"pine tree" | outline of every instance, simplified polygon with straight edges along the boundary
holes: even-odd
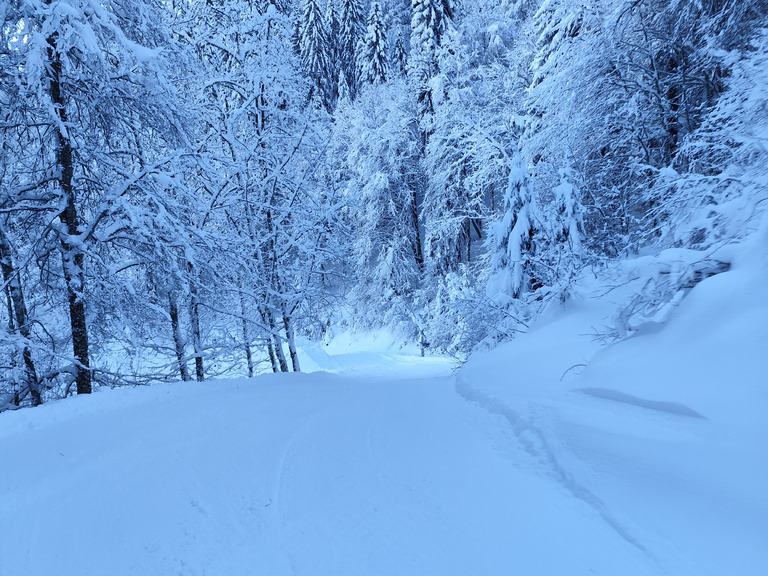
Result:
[[[342,107],[348,105],[351,101],[351,97],[349,85],[347,83],[346,78],[344,74],[339,75],[337,90],[338,97],[337,102],[337,107]]]
[[[418,73],[427,77],[433,76],[437,70],[437,51],[441,45],[442,37],[449,26],[454,9],[452,0],[412,0],[411,39],[411,57],[412,65]]]
[[[384,83],[387,79],[388,69],[386,35],[382,20],[381,5],[377,2],[373,2],[368,17],[366,34],[361,45],[362,49],[358,55],[358,76],[361,84],[373,84]]]
[[[338,92],[338,88],[340,72],[339,51],[339,29],[340,29],[335,7],[335,0],[328,0],[325,15],[325,24],[328,35],[328,67],[326,73],[326,80],[329,92],[328,97],[330,107],[334,106],[339,96]]]
[[[516,299],[538,287],[540,281],[535,277],[533,258],[536,246],[534,240],[537,213],[535,203],[530,191],[528,173],[519,154],[514,157],[510,170],[508,184],[504,199],[502,217],[492,228],[490,238],[491,262],[491,270],[487,288],[487,295],[500,306],[506,306]]]
[[[392,68],[395,73],[401,76],[405,75],[407,70],[407,62],[408,58],[405,45],[402,36],[398,34],[392,50]]]
[[[411,179],[418,161],[414,144],[417,128],[412,119],[415,111],[404,80],[393,79],[372,89],[361,90],[357,99],[336,119],[330,157],[340,164],[334,167],[340,177],[340,185],[346,196],[351,229],[350,266],[356,281],[351,290],[351,300],[362,308],[356,320],[360,325],[380,324],[382,320],[410,324],[413,318],[409,310],[412,303],[421,265],[420,241],[412,203]]]
[[[330,55],[331,51],[329,37],[325,18],[320,6],[319,0],[303,0],[298,42],[299,52],[302,66],[312,80],[314,87],[314,93],[310,95],[310,99],[317,97],[328,109],[331,95],[336,86],[329,86],[329,72],[331,65]]]
[[[339,19],[338,57],[339,73],[344,75],[352,99],[357,95],[357,47],[365,32],[363,8],[359,0],[342,0]]]

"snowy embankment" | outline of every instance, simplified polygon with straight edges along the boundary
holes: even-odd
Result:
[[[306,347],[305,366],[326,372],[112,390],[0,415],[0,575],[240,575],[521,575],[642,574],[759,576],[768,564],[768,377],[768,305],[765,300],[768,270],[764,262],[734,260],[732,270],[700,282],[658,328],[643,327],[633,338],[602,348],[588,334],[607,322],[631,284],[599,297],[576,299],[516,341],[472,358],[457,375],[450,361],[401,352],[355,352],[339,341],[329,348]]]
[[[458,376],[458,391],[467,399],[507,422],[517,441],[542,462],[542,471],[562,484],[563,490],[583,501],[632,544],[650,554],[668,574],[760,575],[768,568],[768,344],[768,260],[763,255],[767,234],[760,234],[731,257],[732,269],[702,281],[665,314],[666,324],[644,323],[630,338],[606,347],[583,335],[599,332],[644,279],[639,271],[635,280],[608,292],[604,286],[594,286],[590,296],[568,304],[558,318],[550,318],[515,341],[471,359]]]

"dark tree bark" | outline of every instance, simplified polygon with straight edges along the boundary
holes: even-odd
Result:
[[[189,374],[185,358],[184,343],[180,329],[179,312],[177,303],[172,292],[169,292],[168,296],[169,300],[169,313],[171,321],[174,343],[180,374],[182,381],[186,381],[190,380]]]
[[[253,377],[254,373],[254,368],[250,344],[250,340],[247,320],[246,315],[245,303],[242,297],[240,299],[241,315],[244,349],[247,363],[248,377]]]
[[[416,190],[412,188],[410,200],[410,213],[412,222],[413,234],[412,248],[414,253],[414,257],[420,271],[423,269],[424,260],[423,255],[419,228],[418,207],[416,194]]]
[[[92,376],[90,368],[88,335],[84,295],[85,286],[84,267],[84,255],[77,243],[73,241],[79,234],[79,218],[73,181],[74,171],[73,151],[67,127],[68,119],[65,98],[62,92],[62,65],[58,48],[58,33],[54,32],[47,38],[49,92],[56,113],[57,161],[63,208],[58,217],[66,232],[59,232],[64,276],[68,294],[71,332],[76,370],[76,386],[78,395],[92,392]]]
[[[195,278],[194,267],[191,262],[187,262],[187,268],[190,275],[189,281],[190,301],[189,311],[192,337],[192,342],[195,361],[195,372],[196,380],[202,382],[204,379],[204,365],[202,339],[199,314],[200,303],[198,297],[197,288],[195,282]]]
[[[287,362],[282,345],[282,337],[281,337],[272,312],[269,307],[265,307],[265,312],[270,330],[272,339],[274,343],[274,349],[279,365],[280,371],[285,372],[289,371]]]
[[[294,373],[295,372],[300,372],[300,366],[295,342],[295,338],[291,318],[287,310],[285,303],[281,303],[284,326],[288,343],[289,352]]]
[[[15,269],[12,257],[10,244],[1,226],[0,227],[0,267],[2,271],[8,297],[9,313],[9,320],[13,329],[17,329],[24,339],[28,341],[30,334],[30,323],[19,275],[19,271]],[[25,344],[22,353],[25,369],[25,377],[27,390],[35,406],[42,404],[42,398],[39,386],[39,382],[30,348]]]
[[[195,373],[197,381],[204,381],[204,367],[201,332],[199,314],[199,303],[194,294],[190,306],[190,316],[193,348],[195,357]]]
[[[272,337],[270,336],[266,338],[266,345],[273,372],[276,373],[280,371],[280,368],[278,364],[274,349]],[[266,311],[262,310],[261,313],[262,321],[272,329],[272,323],[268,322],[267,317]]]

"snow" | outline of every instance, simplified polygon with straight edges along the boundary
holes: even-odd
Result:
[[[585,499],[671,574],[762,575],[768,560],[768,459],[768,425],[765,416],[768,405],[768,304],[765,300],[768,269],[764,258],[747,256],[760,253],[764,234],[742,249],[731,270],[706,279],[693,288],[670,315],[667,323],[636,332],[633,337],[604,348],[586,336],[610,321],[615,309],[635,287],[630,283],[607,295],[569,303],[567,312],[543,322],[528,334],[492,352],[472,358],[459,376],[459,390],[486,410],[509,419],[519,442],[531,442],[531,450],[541,458],[549,475],[558,479],[576,496],[586,495]]]
[[[312,575],[499,575],[761,575],[768,564],[768,426],[766,261],[758,256],[736,258],[731,269],[696,284],[662,324],[605,347],[588,335],[608,322],[636,287],[631,282],[606,293],[586,279],[575,293],[587,294],[542,317],[530,332],[494,350],[473,356],[458,373],[451,358],[421,358],[414,347],[400,347],[383,333],[359,339],[343,333],[327,345],[302,343],[302,362],[310,373],[108,390],[0,415],[0,574],[33,576],[53,574]],[[765,238],[754,239],[754,255]]]

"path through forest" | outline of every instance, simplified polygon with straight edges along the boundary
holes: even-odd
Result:
[[[654,574],[662,572],[652,555],[552,473],[550,464],[522,442],[504,418],[459,395],[447,361],[412,365],[386,375],[365,370],[345,375],[318,373],[199,384],[190,383],[101,392],[3,416],[0,422],[0,494],[0,575],[43,574],[324,575],[365,574]]]

